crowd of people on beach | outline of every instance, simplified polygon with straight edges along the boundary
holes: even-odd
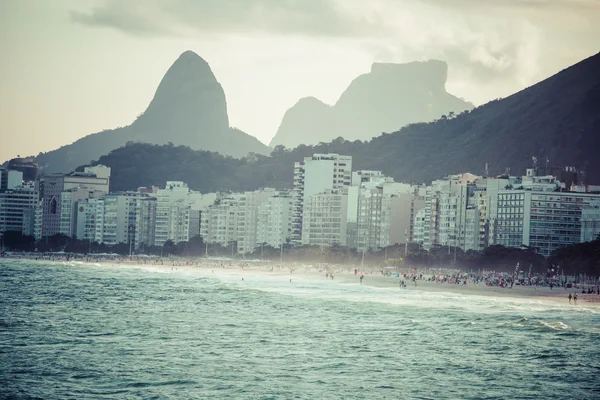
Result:
[[[281,264],[257,260],[253,262],[237,261],[230,259],[209,259],[198,257],[190,258],[150,256],[142,255],[125,256],[116,254],[77,254],[59,252],[55,253],[14,253],[3,255],[13,258],[52,261],[108,263],[115,265],[129,264],[171,267],[172,271],[183,266],[204,267],[221,269],[246,269],[256,267],[274,273],[288,271],[292,275],[297,269],[308,273],[313,272],[324,272],[326,279],[333,280],[336,273],[354,273],[361,285],[365,282],[365,275],[379,275],[397,279],[398,287],[407,288],[408,284],[417,287],[420,280],[441,285],[456,285],[460,287],[472,286],[479,287],[513,288],[516,286],[540,288],[545,287],[552,289],[556,288],[573,289],[581,289],[580,294],[585,295],[587,299],[600,299],[600,286],[597,279],[593,284],[564,279],[564,277],[551,276],[542,274],[512,274],[503,272],[487,271],[469,272],[439,268],[426,270],[422,272],[414,268],[403,272],[395,268],[370,268],[362,266],[358,268],[344,265],[324,264],[308,265],[297,263],[291,263]],[[569,292],[568,299],[570,304],[577,304],[577,292]],[[586,295],[595,295],[591,297]]]

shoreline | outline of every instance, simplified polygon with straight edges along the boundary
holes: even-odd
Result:
[[[176,260],[168,259],[160,264],[156,262],[140,262],[140,260],[120,259],[99,259],[95,260],[58,258],[54,259],[36,259],[28,257],[6,257],[7,260],[34,261],[41,261],[57,263],[74,263],[93,266],[97,264],[104,266],[144,269],[155,269],[163,273],[176,272],[193,272],[202,271],[206,277],[220,272],[228,275],[274,277],[295,279],[295,277],[317,281],[324,281],[332,279],[326,277],[327,271],[333,271],[334,280],[339,283],[360,285],[360,272],[355,276],[353,266],[328,265],[326,270],[323,265],[291,264],[281,266],[266,262],[247,264],[234,264],[229,261],[201,260],[197,263],[189,263],[183,260]],[[366,270],[364,274],[364,280],[363,285],[371,287],[397,289],[403,291],[419,290],[425,292],[478,296],[537,300],[550,302],[556,304],[569,304],[567,296],[571,293],[576,293],[578,297],[578,305],[600,307],[600,294],[581,294],[581,289],[556,287],[552,289],[545,286],[526,286],[516,285],[512,288],[503,288],[496,286],[488,286],[483,283],[474,284],[471,280],[467,284],[439,283],[422,279],[415,282],[400,277],[384,276],[377,272]],[[400,280],[406,280],[406,287],[399,287]]]

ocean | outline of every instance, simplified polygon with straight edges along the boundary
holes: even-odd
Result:
[[[600,308],[540,301],[529,298],[491,297],[372,286],[344,281],[264,274],[242,275],[232,270],[177,270],[77,263],[0,259],[0,398],[21,399],[470,399],[600,399]]]

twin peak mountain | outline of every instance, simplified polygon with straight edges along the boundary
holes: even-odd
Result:
[[[145,111],[130,125],[89,135],[59,149],[38,155],[37,162],[48,172],[68,172],[132,141],[159,144],[185,145],[197,150],[207,150],[239,158],[251,152],[258,154],[269,154],[271,149],[252,136],[229,126],[225,94],[207,62],[192,51],[185,51],[171,66],[161,81],[152,100]],[[385,132],[393,132],[410,123],[431,121],[451,112],[458,113],[473,108],[472,104],[446,93],[447,65],[441,61],[432,60],[405,64],[373,64],[371,71],[356,78],[332,107],[312,97],[303,98],[285,114],[277,133],[269,146],[283,145],[291,149],[303,143],[307,145],[330,141],[338,137],[348,140],[368,140]]]

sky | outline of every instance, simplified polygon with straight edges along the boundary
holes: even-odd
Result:
[[[477,105],[514,93],[600,51],[600,0],[67,0],[0,0],[0,162],[16,156],[36,155],[70,143],[88,134],[129,124],[146,108],[165,72],[183,51],[193,50],[208,62],[226,94],[230,124],[268,143],[275,134],[284,113],[302,97],[314,96],[330,104],[335,103],[343,91],[356,76],[368,72],[373,62],[408,62],[417,60],[438,59],[446,61],[449,67],[447,91]]]

